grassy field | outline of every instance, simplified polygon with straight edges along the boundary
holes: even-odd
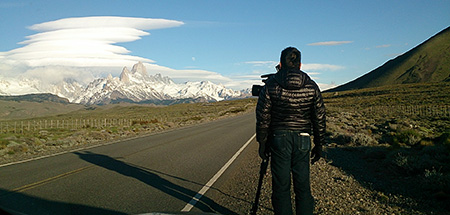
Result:
[[[324,93],[327,110],[327,134],[329,146],[330,156],[335,152],[344,150],[350,156],[359,157],[365,163],[370,176],[363,180],[373,187],[383,184],[384,188],[380,188],[382,192],[396,190],[403,195],[409,195],[422,200],[434,202],[444,207],[450,208],[445,202],[450,199],[450,82],[443,83],[400,85],[351,91]],[[363,172],[353,172],[354,167],[342,165],[342,168],[355,175],[366,174]],[[380,200],[389,199],[385,196],[380,196]]]
[[[108,141],[176,128],[214,120],[254,110],[256,99],[239,100],[210,103],[179,104],[167,106],[141,105],[126,105],[122,104],[103,106],[88,107],[65,113],[49,116],[0,121],[0,163],[16,160],[88,146]]]

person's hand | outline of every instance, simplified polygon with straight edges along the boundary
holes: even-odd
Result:
[[[266,146],[266,143],[260,143],[259,148],[259,157],[260,155],[261,159],[266,160],[268,159],[270,155]]]
[[[313,164],[319,160],[321,158],[322,154],[322,146],[320,145],[315,145],[311,151],[311,155],[312,161],[311,159],[311,164]]]

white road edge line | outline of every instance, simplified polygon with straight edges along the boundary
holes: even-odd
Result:
[[[218,179],[234,161],[247,146],[256,136],[256,134],[254,134],[234,155],[208,182],[191,200],[181,211],[182,212],[189,212],[200,199]]]

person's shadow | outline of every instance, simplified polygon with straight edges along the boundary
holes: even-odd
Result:
[[[191,199],[198,193],[191,190],[173,183],[161,177],[154,173],[145,170],[145,169],[134,166],[108,156],[89,152],[73,152],[82,159],[93,164],[116,172],[123,175],[134,178],[165,193],[185,202],[190,203]],[[193,206],[204,212],[209,212],[223,214],[238,214],[218,204],[205,196],[202,196],[198,202]]]

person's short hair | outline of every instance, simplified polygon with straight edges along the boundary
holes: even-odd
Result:
[[[299,68],[301,61],[301,52],[296,48],[292,47],[288,47],[281,52],[280,63],[281,61],[281,67],[294,68]]]

